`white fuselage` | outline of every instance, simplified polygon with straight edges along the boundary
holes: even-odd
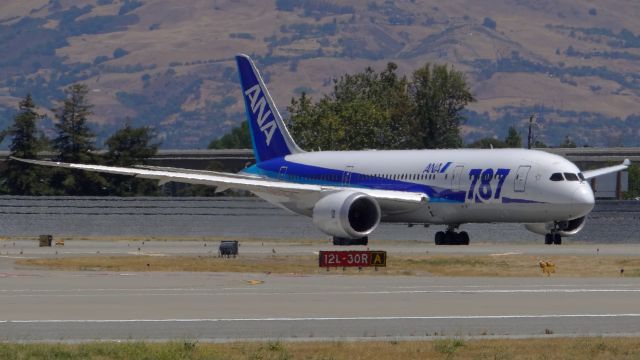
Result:
[[[449,224],[501,222],[535,223],[562,221],[582,217],[589,213],[594,205],[594,196],[590,186],[586,181],[578,179],[580,171],[573,163],[559,156],[541,151],[518,149],[495,149],[489,150],[462,149],[456,150],[345,151],[335,152],[312,152],[295,154],[255,165],[250,172],[290,182],[321,184],[356,190],[360,188],[418,192],[423,192],[428,195],[429,201],[419,208],[412,206],[384,215],[382,220],[386,222]],[[307,207],[291,202],[280,202],[274,196],[265,196],[266,200],[278,204],[298,213],[310,215]],[[559,181],[552,181],[551,176],[558,173],[573,175]]]

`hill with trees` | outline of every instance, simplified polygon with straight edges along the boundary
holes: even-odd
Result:
[[[18,105],[29,93],[44,117],[37,128],[52,139],[57,134],[54,110],[70,85],[85,84],[93,114],[87,126],[96,136],[96,147],[103,148],[108,137],[125,126],[151,126],[165,148],[203,148],[245,121],[233,55],[241,52],[253,55],[278,105],[288,119],[287,104],[305,93],[314,103],[333,91],[333,80],[370,69],[382,73],[390,61],[397,65],[397,76],[408,76],[426,64],[450,66],[463,73],[476,100],[467,107],[460,134],[467,145],[483,138],[506,139],[509,127],[524,134],[530,114],[536,114],[539,141],[553,146],[563,143],[567,137],[578,146],[640,146],[640,25],[637,21],[640,4],[624,0],[556,1],[489,0],[485,1],[358,0],[347,3],[335,0],[274,0],[257,2],[241,0],[168,0],[160,2],[145,0],[10,0],[0,3],[0,47],[0,129],[8,129],[19,111]]]

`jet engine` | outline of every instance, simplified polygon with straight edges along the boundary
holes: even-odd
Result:
[[[541,235],[545,235],[552,232],[555,228],[555,232],[563,236],[572,236],[576,234],[581,231],[585,224],[585,217],[581,217],[572,220],[564,221],[559,221],[551,223],[544,223],[526,224],[525,228],[530,231]]]
[[[356,239],[363,238],[372,232],[379,225],[381,218],[381,211],[379,205],[375,199],[363,193],[351,191],[342,191],[325,196],[314,205],[312,218],[314,223],[319,229],[325,233],[339,238]]]

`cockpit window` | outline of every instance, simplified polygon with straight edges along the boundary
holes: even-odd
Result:
[[[553,173],[550,178],[551,181],[563,181],[564,179],[563,175],[560,173]]]
[[[578,173],[578,177],[579,177],[581,181],[585,181],[585,177],[584,177],[583,173]]]
[[[565,178],[569,181],[579,181],[579,179],[577,175],[573,173],[564,173]]]

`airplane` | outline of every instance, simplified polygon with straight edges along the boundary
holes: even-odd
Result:
[[[294,142],[257,68],[249,56],[240,53],[236,59],[256,163],[236,174],[220,172],[151,166],[139,166],[131,168],[13,158],[20,161],[34,164],[132,176],[158,180],[160,184],[174,182],[216,186],[219,192],[230,188],[248,191],[269,202],[294,213],[310,217],[317,228],[333,238],[333,245],[367,245],[369,237],[381,222],[446,226],[446,230],[435,233],[435,245],[468,245],[471,239],[466,231],[458,231],[460,226],[470,223],[522,223],[530,231],[545,236],[545,244],[561,244],[562,237],[576,235],[584,226],[586,217],[594,207],[594,194],[587,180],[606,174],[625,170],[631,164],[627,158],[622,164],[583,172],[575,164],[560,156],[536,150],[520,149],[464,149],[330,151],[305,152]]]

